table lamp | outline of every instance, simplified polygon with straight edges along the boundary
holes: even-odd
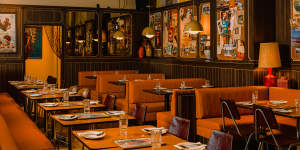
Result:
[[[276,68],[281,67],[281,61],[280,56],[278,43],[261,43],[260,46],[259,58],[258,67],[261,68],[268,68],[268,76],[267,74],[264,78],[264,85],[269,87],[274,86],[276,86],[276,76],[274,76],[272,72],[272,68]]]

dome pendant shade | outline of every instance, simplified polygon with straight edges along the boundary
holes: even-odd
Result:
[[[203,32],[203,28],[199,23],[199,22],[192,20],[187,24],[186,25],[184,28],[184,32],[186,32],[192,34],[197,34],[201,32]]]
[[[142,34],[144,36],[150,39],[154,37],[155,37],[155,33],[154,29],[150,27],[147,27],[143,29]]]
[[[120,31],[116,31],[113,35],[113,39],[114,38],[118,40],[123,40],[125,37],[124,33]]]

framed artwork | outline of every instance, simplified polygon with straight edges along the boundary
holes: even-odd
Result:
[[[300,61],[300,0],[292,0],[291,3],[291,18],[290,22],[291,28],[291,49],[292,59],[295,61]]]
[[[209,2],[207,3],[201,3],[199,7],[199,16],[200,24],[201,24],[203,28],[203,32],[200,32],[199,39],[200,37],[199,44],[199,54],[200,58],[209,59],[211,58],[211,52],[210,47],[211,49],[211,45],[210,38],[211,40],[210,29],[210,4]]]
[[[161,36],[161,12],[158,12],[150,14],[150,27],[151,27],[155,30],[156,34],[154,38],[151,39],[151,42],[153,50],[153,56],[158,57],[160,57],[162,55],[162,51]]]
[[[16,14],[0,13],[0,53],[16,53]]]
[[[163,56],[166,57],[177,57],[178,53],[178,14],[178,10],[176,9],[171,9],[173,10],[168,10],[164,11],[163,18]]]
[[[42,58],[42,28],[40,27],[25,27],[25,51],[27,54],[28,58]]]
[[[180,14],[179,18],[180,24],[180,57],[187,58],[196,58],[197,56],[197,35],[194,35],[184,32],[184,28],[193,18],[193,20],[197,20],[197,12],[193,12],[193,6],[186,6],[188,7],[184,7],[180,8]],[[197,8],[194,8],[195,11],[197,11]]]
[[[235,0],[217,0],[217,58],[220,60],[243,60],[245,55],[245,24],[244,18],[245,12],[245,0],[239,0],[238,2]]]

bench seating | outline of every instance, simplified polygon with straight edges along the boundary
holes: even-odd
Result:
[[[95,79],[87,79],[86,76],[90,76],[97,75],[97,76],[103,74],[122,74],[126,73],[126,74],[128,73],[133,74],[137,72],[136,70],[110,70],[108,71],[82,71],[78,72],[78,86],[81,88],[85,88],[94,89],[96,88],[96,84]]]
[[[1,150],[12,150],[16,149],[23,150],[44,150],[55,149],[55,148],[45,135],[44,135],[23,111],[14,101],[7,93],[0,93],[0,133],[1,131],[0,138],[3,139],[0,143],[1,147]]]
[[[203,85],[205,84],[205,79],[199,78],[190,78],[188,79],[176,79],[156,80],[152,80],[132,81],[128,82],[126,86],[127,86],[126,97],[121,99],[119,98],[117,99],[116,104],[117,109],[123,110],[127,112],[128,112],[128,102],[129,104],[129,112],[130,114],[132,110],[136,103],[139,103],[147,106],[148,108],[146,116],[146,121],[155,121],[156,119],[156,113],[164,111],[164,96],[162,95],[157,95],[149,93],[142,91],[145,89],[153,89],[159,81],[161,86],[162,87],[174,89],[175,88],[179,88],[182,81],[185,81],[186,86],[190,86],[194,88],[199,88]]]

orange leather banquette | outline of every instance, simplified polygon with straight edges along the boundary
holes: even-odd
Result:
[[[95,89],[96,87],[96,80],[92,79],[85,78],[87,77],[85,76],[91,76],[105,74],[125,74],[123,73],[133,74],[137,72],[136,70],[112,70],[108,71],[82,71],[78,72],[78,85],[80,88],[84,88]]]
[[[43,150],[47,149],[48,150],[52,149],[55,150],[55,148],[45,135],[39,130],[36,126],[21,109],[7,93],[0,93],[0,133],[1,131],[0,137],[0,141],[1,150],[17,150],[15,149],[24,150]]]
[[[97,95],[101,97],[104,95],[108,94],[112,94],[114,95],[118,98],[124,98],[125,96],[125,86],[115,85],[114,85],[108,82],[112,81],[116,81],[121,80],[126,76],[126,80],[130,81],[135,80],[147,80],[149,74],[116,74],[118,75],[113,74],[107,75],[109,74],[101,74],[103,75],[99,75],[98,74],[96,87]],[[163,79],[165,75],[163,74],[150,74],[152,80],[153,79]]]
[[[179,88],[182,81],[185,81],[186,86],[190,86],[194,88],[200,88],[205,83],[205,79],[199,78],[190,78],[188,79],[177,79],[155,80],[150,80],[132,81],[128,82],[126,86],[126,97],[121,99],[119,98],[117,99],[116,104],[117,109],[120,109],[125,111],[128,112],[128,103],[129,105],[129,114],[132,111],[136,103],[138,103],[146,105],[148,109],[146,115],[146,121],[152,121],[156,120],[156,113],[164,111],[164,96],[162,95],[157,95],[149,93],[142,91],[145,89],[153,89],[159,81],[162,88],[163,87],[171,89]]]

